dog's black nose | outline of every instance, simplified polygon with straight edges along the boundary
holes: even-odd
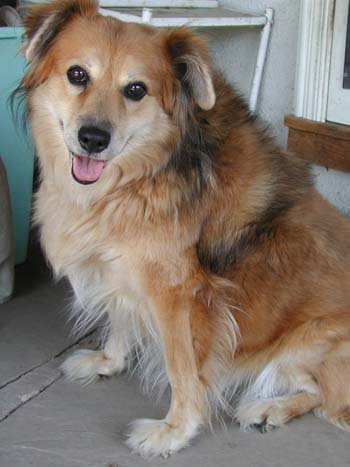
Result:
[[[88,126],[82,126],[78,132],[78,137],[81,147],[89,153],[99,153],[108,147],[111,137],[110,133],[107,131],[96,127]]]

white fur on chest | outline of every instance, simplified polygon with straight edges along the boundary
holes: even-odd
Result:
[[[113,261],[105,261],[99,258],[91,261],[87,261],[70,266],[67,274],[76,295],[84,308],[91,307],[91,303],[101,302],[105,303],[124,298],[130,301],[138,302],[140,299],[137,289],[137,279],[133,277],[127,261],[121,256]]]
[[[75,307],[77,322],[76,326],[82,330],[90,327],[107,313],[110,319],[118,321],[118,314],[124,313],[125,311],[134,312],[140,308],[141,300],[134,286],[129,269],[122,258],[111,263],[95,262],[88,265],[84,264],[71,267],[68,276],[75,295]]]
[[[84,214],[82,210],[66,203],[55,192],[42,190],[37,199],[36,208],[36,216],[41,226],[41,240],[48,258],[57,277],[68,277],[74,291],[75,299],[74,310],[77,320],[82,322],[77,326],[82,328],[96,321],[106,312],[115,314],[120,308],[136,310],[142,300],[142,291],[133,258],[131,258],[132,249],[119,238],[108,230],[109,224],[107,219],[94,219]]]

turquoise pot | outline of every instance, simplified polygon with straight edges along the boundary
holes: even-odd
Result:
[[[21,126],[22,119],[20,115],[18,121],[12,116],[9,104],[9,97],[18,84],[23,75],[25,67],[25,58],[18,52],[21,47],[23,28],[1,27],[0,34],[0,153],[6,169],[9,183],[12,211],[16,264],[21,263],[25,261],[27,254],[31,212],[33,179],[34,159],[34,150],[29,136],[25,134]],[[24,112],[23,105],[20,112]]]

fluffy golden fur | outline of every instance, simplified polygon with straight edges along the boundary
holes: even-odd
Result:
[[[128,24],[100,15],[95,0],[63,0],[33,7],[25,20],[26,38],[24,49],[29,64],[20,89],[26,93],[41,172],[41,183],[36,197],[35,218],[41,229],[42,245],[57,276],[67,276],[72,285],[81,314],[77,327],[85,327],[107,314],[111,328],[103,351],[82,351],[72,356],[63,367],[69,378],[88,382],[100,374],[108,375],[125,369],[130,351],[138,354],[141,371],[158,386],[163,361],[172,396],[169,412],[163,420],[137,420],[132,426],[127,443],[141,455],[167,455],[184,447],[208,421],[215,405],[230,410],[243,428],[260,424],[265,431],[313,409],[331,422],[348,430],[350,416],[350,224],[314,190],[307,164],[282,152],[258,126],[255,119],[229,85],[213,69],[205,42],[190,29],[160,30],[142,25]],[[108,127],[111,142],[101,153],[86,152],[79,144],[79,130],[86,124]],[[94,166],[104,167],[95,183],[82,184],[72,176],[76,161],[86,164],[90,157]],[[67,72],[72,66],[84,69],[90,79],[83,85],[69,82]],[[147,93],[138,101],[126,96],[127,85],[137,82],[146,86]],[[240,396],[233,406],[228,405],[238,388]]]

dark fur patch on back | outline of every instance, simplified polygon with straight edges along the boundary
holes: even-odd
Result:
[[[199,195],[213,177],[213,159],[217,148],[208,140],[206,129],[198,121],[192,121],[184,135],[179,142],[171,157],[168,167],[168,169],[177,171],[175,172],[187,182],[194,181],[195,192]]]
[[[202,251],[197,247],[197,251],[200,262],[206,269],[215,274],[220,275],[224,274],[227,269],[235,266],[241,261],[250,253],[254,251],[266,241],[273,239],[278,225],[271,223],[262,223],[249,225],[238,234],[233,241],[223,241],[215,245],[214,249],[210,251]]]
[[[199,108],[192,100],[189,89],[183,84],[178,111],[174,117],[180,129],[181,137],[171,157],[167,169],[176,171],[188,183],[187,187],[191,190],[196,197],[200,196],[210,181],[215,181],[215,162],[218,153],[221,149],[229,132],[233,128],[249,121],[254,122],[255,116],[250,113],[244,100],[240,98],[224,80],[218,72],[213,77],[214,84],[217,94],[217,103],[213,109],[206,111]]]
[[[307,163],[292,156],[286,156],[282,154],[271,154],[271,170],[275,172],[274,196],[263,212],[262,211],[258,218],[236,232],[228,232],[225,239],[216,243],[214,238],[213,246],[209,249],[205,250],[198,245],[197,252],[201,264],[207,269],[216,274],[221,275],[229,268],[233,268],[246,259],[248,255],[253,254],[267,242],[273,241],[278,233],[281,222],[291,209],[298,204],[309,187],[313,185],[313,180],[309,170]]]

